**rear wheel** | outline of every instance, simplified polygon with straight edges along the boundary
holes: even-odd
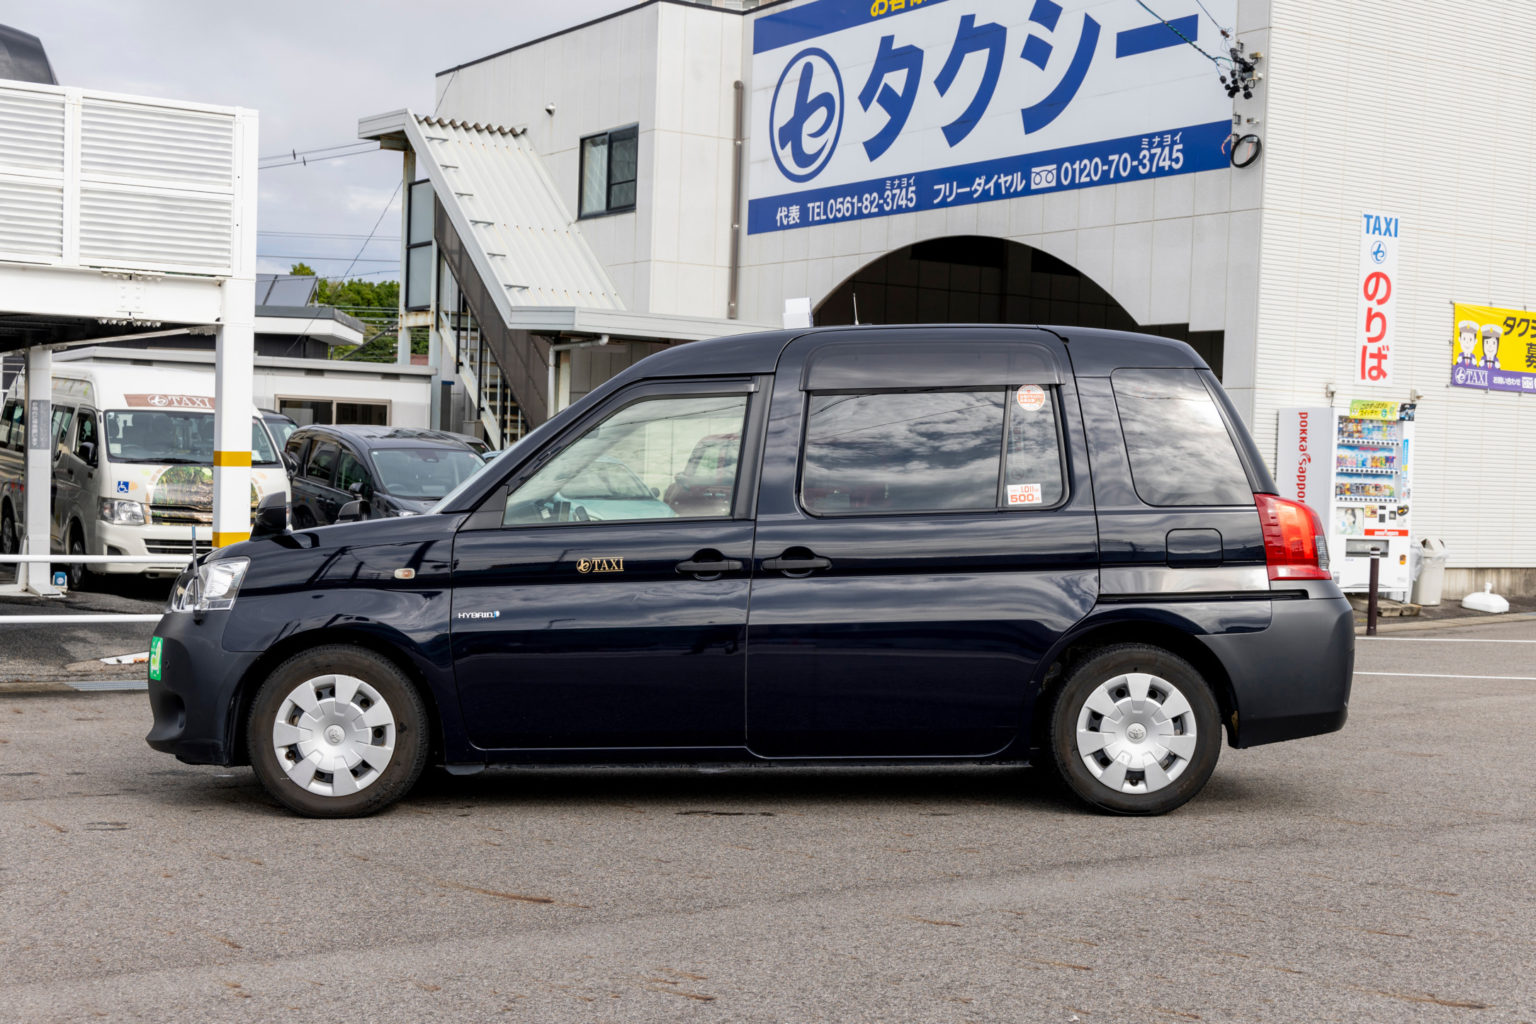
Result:
[[[67,576],[70,590],[85,590],[90,579],[85,563],[76,562],[69,562],[67,569]],[[68,551],[71,556],[82,556],[86,554],[83,532],[80,525],[76,524],[71,527],[69,535]]]
[[[1168,651],[1147,645],[1127,644],[1105,648],[1076,665],[1057,691],[1049,715],[1049,744],[1058,773],[1075,795],[1096,808],[1127,815],[1161,814],[1181,806],[1201,790],[1215,768],[1222,739],[1219,710],[1209,686],[1191,664]]]
[[[0,554],[19,554],[19,540],[17,524],[11,505],[7,500],[0,509]]]
[[[354,817],[374,813],[403,796],[418,780],[428,755],[425,705],[413,684],[387,659],[359,647],[332,645],[304,652],[281,664],[262,685],[252,705],[246,734],[251,765],[268,793],[295,812],[312,817]]]

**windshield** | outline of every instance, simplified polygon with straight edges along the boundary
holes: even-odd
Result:
[[[108,453],[111,461],[133,463],[212,465],[214,445],[214,415],[210,413],[176,410],[109,410],[103,415]],[[269,437],[258,421],[253,419],[251,425],[252,464],[274,464],[278,459]]]
[[[267,418],[265,422],[274,439],[279,447],[285,445],[288,439],[298,428],[297,424],[286,419]]]
[[[410,500],[434,500],[442,498],[464,481],[484,468],[486,464],[478,455],[466,449],[427,448],[374,449],[371,454],[383,490],[394,496]]]

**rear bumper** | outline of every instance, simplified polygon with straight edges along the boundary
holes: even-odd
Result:
[[[155,635],[162,639],[161,678],[147,682],[154,724],[145,739],[153,749],[172,754],[186,763],[226,765],[245,762],[245,751],[237,748],[238,685],[260,653],[224,651],[221,642],[226,613],[209,612],[199,624],[190,613],[168,613],[155,628]]]
[[[1309,598],[1272,601],[1272,624],[1260,632],[1208,635],[1200,638],[1223,664],[1231,682],[1236,706],[1232,745],[1242,748],[1332,732],[1342,728],[1347,718],[1355,651],[1353,611],[1347,601],[1331,583],[1308,586]]]

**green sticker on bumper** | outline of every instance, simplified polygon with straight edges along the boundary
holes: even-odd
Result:
[[[161,665],[163,641],[160,636],[152,636],[150,644],[148,666],[148,678],[153,681],[161,681]]]

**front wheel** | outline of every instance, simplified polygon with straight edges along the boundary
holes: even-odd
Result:
[[[428,754],[426,709],[418,691],[395,664],[369,650],[335,644],[307,651],[283,662],[262,685],[253,702],[247,728],[248,751],[253,769],[269,794],[295,812],[310,817],[355,817],[375,813],[406,794],[419,778]]]
[[[1049,713],[1049,746],[1059,774],[1075,795],[1096,808],[1125,815],[1160,815],[1179,807],[1199,792],[1215,769],[1222,739],[1218,706],[1207,683],[1187,661],[1163,649],[1141,644],[1125,644],[1102,649],[1074,667],[1057,691]]]
[[[10,504],[7,500],[0,508],[0,554],[18,554],[20,547],[17,524]]]

